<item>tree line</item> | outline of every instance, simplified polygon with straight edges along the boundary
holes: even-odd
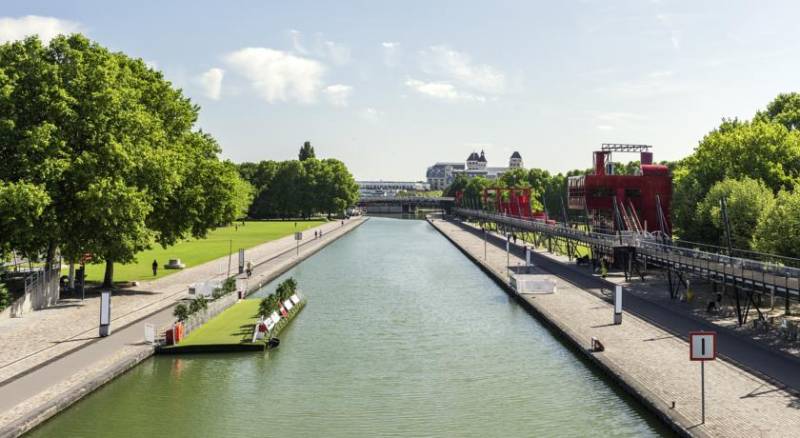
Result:
[[[107,49],[81,35],[58,36],[45,45],[36,36],[0,45],[0,224],[0,256],[14,250],[32,260],[42,256],[49,266],[59,253],[68,261],[76,262],[89,253],[93,261],[106,263],[104,286],[112,287],[114,263],[133,262],[137,253],[156,244],[170,246],[185,238],[203,238],[208,231],[242,216],[251,203],[253,189],[240,175],[235,164],[219,159],[220,147],[211,135],[195,127],[200,108],[145,62]]]
[[[674,172],[674,186],[673,219],[676,234],[682,239],[726,247],[728,242],[720,201],[726,199],[730,230],[730,239],[732,247],[800,258],[800,130],[800,93],[786,93],[779,95],[762,110],[758,111],[751,120],[723,119],[720,125],[702,138],[692,154],[679,162]]]
[[[317,159],[313,147],[306,141],[299,151],[299,160],[247,162],[237,165],[241,176],[255,188],[256,195],[248,210],[248,216],[255,219],[284,218],[308,218],[316,214],[325,214],[329,216],[342,213],[358,201],[358,187],[352,175],[344,164],[336,159]]]

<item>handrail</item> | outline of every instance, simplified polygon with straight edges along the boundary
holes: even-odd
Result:
[[[735,268],[790,277],[800,278],[800,269],[778,263],[732,256],[700,250],[695,248],[687,248],[676,245],[673,240],[668,243],[660,243],[653,234],[646,232],[625,231],[614,234],[591,232],[565,226],[561,223],[549,224],[543,220],[523,218],[471,209],[454,208],[453,212],[460,215],[498,222],[533,231],[571,239],[594,245],[611,246],[625,246],[636,247],[639,252],[649,257],[667,257],[671,255],[675,255],[703,261],[706,266],[710,263],[715,263]]]

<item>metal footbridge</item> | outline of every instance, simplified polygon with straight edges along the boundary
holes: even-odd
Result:
[[[455,216],[484,223],[493,223],[508,233],[520,233],[524,240],[539,244],[555,240],[565,244],[569,257],[575,256],[578,245],[589,248],[593,260],[608,256],[620,258],[626,275],[637,273],[644,276],[643,271],[650,265],[666,270],[670,286],[670,293],[673,297],[677,295],[679,287],[687,285],[686,279],[690,276],[706,280],[725,289],[732,288],[736,295],[737,309],[740,324],[745,323],[751,305],[761,314],[753,299],[754,295],[764,295],[788,297],[785,301],[788,314],[789,300],[800,299],[800,268],[787,265],[800,260],[776,257],[767,260],[732,256],[693,247],[686,247],[662,234],[637,231],[621,231],[613,234],[593,231],[550,221],[539,220],[458,207],[451,210]],[[740,290],[744,293],[745,302],[740,302]]]

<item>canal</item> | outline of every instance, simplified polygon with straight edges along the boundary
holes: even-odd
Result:
[[[36,437],[249,436],[576,436],[661,436],[669,433],[659,422],[575,355],[424,221],[374,218],[284,275],[295,277],[309,304],[281,336],[281,347],[266,354],[225,354],[151,358],[32,432]],[[275,282],[257,294],[274,290]]]

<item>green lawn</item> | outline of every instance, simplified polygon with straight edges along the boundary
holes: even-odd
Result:
[[[233,225],[217,229],[209,233],[206,239],[184,241],[166,249],[156,244],[154,248],[137,254],[137,263],[124,265],[114,264],[114,281],[153,280],[177,272],[163,268],[170,258],[179,258],[189,268],[227,255],[232,241],[232,270],[238,269],[238,249],[251,247],[320,225],[322,220],[306,221],[256,221],[246,222],[244,226],[239,223],[238,228]],[[87,281],[94,282],[102,281],[105,265],[101,264],[87,265]],[[157,259],[159,266],[157,278],[152,275],[152,261]]]
[[[237,344],[243,341],[249,342],[252,338],[253,325],[258,321],[259,299],[245,299],[235,304],[190,333],[184,340],[180,342],[178,346],[199,345]]]

